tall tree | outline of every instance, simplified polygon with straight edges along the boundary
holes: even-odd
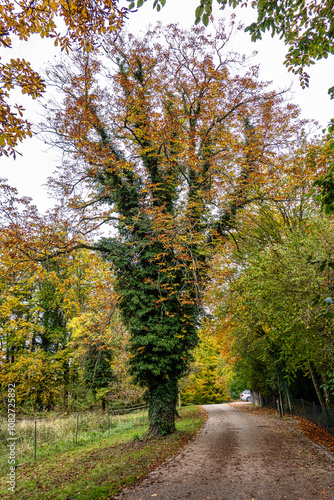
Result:
[[[298,111],[292,105],[284,106],[282,96],[265,90],[265,85],[257,82],[257,67],[243,67],[244,59],[225,50],[229,37],[221,23],[215,36],[205,35],[203,28],[194,27],[189,33],[174,25],[164,28],[159,25],[140,39],[122,33],[116,43],[109,39],[105,46],[108,67],[107,88],[101,89],[97,83],[103,64],[89,55],[78,53],[69,65],[59,64],[48,72],[52,80],[64,94],[63,106],[50,109],[49,130],[57,135],[54,141],[68,153],[59,177],[53,183],[81,219],[113,223],[118,234],[95,245],[115,267],[116,289],[120,297],[119,307],[130,334],[131,352],[130,363],[132,375],[148,390],[150,435],[163,435],[174,431],[178,380],[188,367],[191,350],[197,345],[197,328],[202,314],[202,294],[213,243],[231,229],[233,216],[253,198],[263,196],[264,179],[277,172],[289,145],[298,139],[302,126],[297,120]]]

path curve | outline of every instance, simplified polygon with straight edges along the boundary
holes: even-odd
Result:
[[[132,488],[128,488],[114,498],[121,500],[300,500],[334,499],[334,456],[305,437],[295,424],[295,420],[282,421],[275,417],[255,415],[238,410],[237,405],[219,404],[203,406],[208,414],[208,419],[200,434],[177,455],[172,457],[140,483]]]

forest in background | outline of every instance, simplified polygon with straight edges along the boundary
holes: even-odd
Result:
[[[55,211],[42,217],[27,199],[19,199],[15,190],[1,181],[1,382],[4,395],[9,384],[15,384],[18,408],[24,412],[57,409],[81,409],[99,405],[104,408],[114,402],[132,404],[145,397],[150,401],[152,431],[160,425],[161,434],[173,430],[174,411],[164,415],[164,401],[175,408],[176,390],[180,385],[184,402],[207,403],[234,398],[246,387],[266,395],[277,394],[279,382],[295,397],[318,398],[320,405],[333,406],[334,379],[332,289],[333,257],[331,209],[325,210],[316,184],[330,169],[333,153],[331,132],[320,138],[309,132],[313,125],[299,120],[297,108],[257,79],[257,70],[241,57],[225,50],[230,34],[221,23],[214,39],[198,27],[187,33],[176,26],[154,28],[142,40],[127,35],[106,37],[104,59],[85,46],[49,70],[47,75],[62,96],[61,104],[47,106],[46,140],[63,149],[65,161],[50,185],[57,193],[61,204]],[[103,224],[111,224],[119,231],[97,240],[93,232]],[[130,365],[136,384],[127,370]]]

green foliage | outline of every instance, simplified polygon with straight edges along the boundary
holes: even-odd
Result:
[[[228,387],[230,380],[229,374],[225,369],[225,362],[220,353],[219,346],[216,340],[211,334],[200,333],[200,341],[194,352],[194,361],[191,366],[190,373],[181,382],[181,388],[182,402],[197,404],[204,404],[219,403],[229,400],[230,396],[228,391]]]
[[[152,375],[159,377],[164,376],[180,375],[187,367],[186,352],[195,346],[196,340],[195,324],[185,319],[198,316],[198,304],[183,304],[179,299],[179,293],[187,291],[186,279],[175,263],[175,257],[172,252],[167,252],[161,244],[148,244],[146,248],[141,249],[139,262],[134,263],[131,254],[127,261],[125,257],[131,235],[125,243],[125,252],[122,252],[122,263],[117,256],[114,260],[118,267],[116,273],[117,281],[116,285],[120,298],[120,306],[125,324],[129,327],[131,335],[131,352],[132,356],[130,360],[132,371],[138,381],[147,382]],[[162,272],[159,260],[153,258],[160,254],[164,254],[164,262],[171,272],[167,273]],[[139,255],[135,241],[132,250]],[[108,241],[102,240],[103,247],[107,247]],[[140,246],[143,247],[145,241],[141,240]],[[163,307],[156,307],[161,303]],[[170,296],[172,289],[174,293]]]
[[[315,200],[319,202],[325,214],[329,214],[334,212],[334,169],[332,166],[326,174],[315,181],[312,186],[312,190],[311,194],[313,194]],[[317,192],[317,188],[320,188],[320,192]]]
[[[176,377],[165,377],[164,379],[161,377],[152,377],[152,379],[148,384],[148,391],[147,396],[149,407],[149,428],[148,433],[153,436],[165,436],[175,431],[175,412],[178,392],[177,379]]]
[[[68,266],[66,262],[54,261],[47,267],[40,264],[29,269],[21,269],[20,280],[17,280],[17,274],[8,272],[6,285],[2,290],[2,302],[1,306],[2,318],[2,337],[5,341],[5,355],[0,366],[2,377],[3,390],[6,391],[7,383],[16,383],[17,403],[38,408],[52,408],[61,397],[68,377],[69,367],[69,360],[68,343],[69,335],[66,324],[70,309],[64,286],[68,278]]]
[[[295,73],[300,75],[300,80],[303,87],[309,86],[309,77],[304,68],[314,64],[317,60],[328,57],[328,55],[334,53],[332,12],[332,2],[328,0],[320,3],[316,2],[295,2],[292,0],[286,0],[279,2],[276,0],[266,2],[258,2],[258,20],[246,29],[251,35],[253,40],[261,39],[262,33],[267,30],[271,30],[273,37],[276,33],[282,38],[289,47],[285,63],[287,67]]]
[[[334,369],[332,372],[328,373],[326,379],[327,379],[326,383],[323,384],[322,387],[329,391],[331,391],[332,394],[334,394]]]
[[[149,220],[141,217],[132,225],[134,209],[129,210],[128,200],[132,200],[131,205],[139,195],[141,188],[138,184],[138,192],[132,198],[125,188],[119,195],[118,203],[122,208],[123,222],[120,231],[124,238],[124,243],[117,242],[117,253],[114,253],[114,240],[103,239],[100,243],[103,248],[111,248],[110,254],[105,254],[106,259],[111,260],[115,267],[116,282],[115,286],[120,298],[119,302],[122,318],[130,333],[130,370],[136,381],[148,389],[150,433],[164,435],[174,431],[174,419],[177,396],[177,380],[186,370],[191,358],[188,352],[195,347],[197,340],[196,322],[200,309],[195,297],[196,291],[188,278],[188,273],[180,268],[175,253],[158,242],[154,242],[156,235]],[[188,300],[181,299],[183,294]],[[163,270],[168,268],[168,273]]]
[[[286,384],[292,384],[297,374],[302,373],[305,377],[312,373],[314,368],[319,376],[326,378],[326,373],[333,368],[333,321],[322,314],[323,304],[332,285],[332,270],[312,264],[309,256],[320,261],[332,254],[331,222],[318,218],[309,217],[299,228],[280,236],[280,242],[264,241],[262,232],[260,240],[258,230],[249,233],[247,243],[243,241],[243,251],[234,255],[234,262],[239,266],[235,270],[235,278],[224,292],[226,303],[220,309],[219,315],[230,318],[230,340],[233,344],[232,350],[238,357],[236,364],[236,372],[245,385],[264,394],[278,391],[279,379],[281,384],[284,376]],[[252,239],[257,233],[257,238]]]
[[[98,347],[95,345],[91,345],[88,349],[83,365],[83,373],[82,377],[85,388],[92,391],[94,398],[100,399],[104,409],[106,397],[109,391],[108,390],[113,381],[113,375],[111,367],[111,362],[113,354],[112,350],[101,345]]]
[[[86,252],[79,252],[74,255],[67,255],[41,262],[26,262],[16,257],[11,260],[6,249],[11,248],[4,244],[0,256],[2,268],[0,280],[0,319],[1,331],[0,335],[2,356],[0,361],[1,391],[5,396],[9,382],[15,384],[17,410],[30,413],[42,409],[64,408],[83,409],[100,401],[103,407],[113,391],[112,384],[115,379],[112,375],[111,361],[117,345],[118,352],[124,350],[124,338],[117,333],[120,327],[120,321],[110,312],[114,307],[113,299],[112,278],[108,265],[99,258]],[[10,235],[10,231],[3,229],[1,238]],[[1,401],[3,411],[6,407],[5,397]],[[91,401],[87,394],[89,390],[93,391]]]

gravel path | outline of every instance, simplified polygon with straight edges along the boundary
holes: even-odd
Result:
[[[294,420],[282,421],[275,417],[254,415],[238,410],[236,405],[218,404],[220,405],[203,405],[209,417],[203,429],[193,442],[181,450],[179,454],[171,458],[135,487],[126,489],[114,499],[122,500],[259,500],[297,500],[334,499],[334,456],[305,437],[298,429]]]

